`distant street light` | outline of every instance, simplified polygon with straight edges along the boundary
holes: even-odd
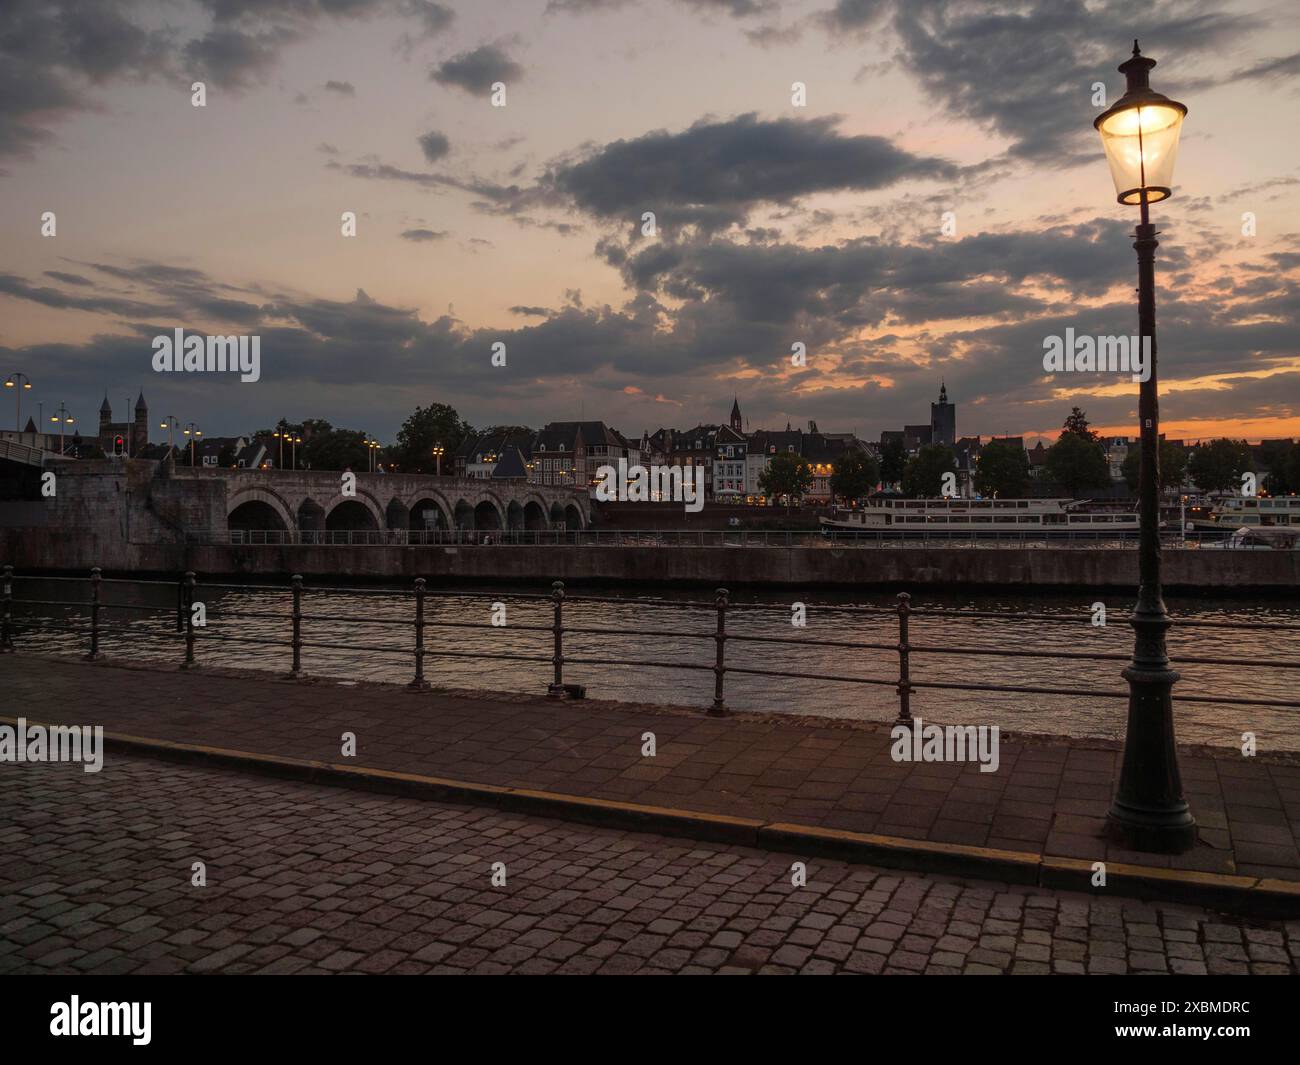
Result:
[[[445,448],[442,444],[437,444],[432,448],[432,453],[436,460],[437,466],[436,475],[441,477],[441,460],[445,452]]]
[[[51,416],[50,422],[54,423],[58,423],[60,427],[60,453],[62,456],[65,452],[65,433],[66,425],[73,424],[75,420],[66,409],[65,405],[61,403],[55,414]]]
[[[302,438],[295,434],[291,441],[291,459],[292,469],[296,471],[296,448],[297,444],[302,443]]]
[[[16,407],[16,421],[15,426],[18,433],[22,433],[21,416],[21,398],[23,390],[31,390],[32,386],[30,379],[24,374],[16,371],[5,380],[4,387],[13,389],[15,393]]]
[[[165,428],[168,432],[168,441],[169,451],[173,446],[173,429],[181,426],[175,415],[168,415],[164,421],[160,423],[160,428]]]
[[[1140,221],[1135,234],[1139,281],[1138,298],[1139,329],[1143,343],[1149,343],[1149,374],[1140,384],[1139,565],[1140,584],[1136,606],[1130,622],[1136,633],[1133,660],[1123,673],[1130,687],[1126,737],[1119,783],[1107,820],[1108,836],[1130,850],[1181,853],[1194,846],[1197,826],[1182,791],[1174,734],[1172,688],[1180,675],[1170,667],[1165,636],[1171,622],[1162,597],[1159,519],[1160,460],[1155,328],[1154,252],[1158,245],[1148,206],[1172,195],[1172,175],[1181,126],[1187,107],[1149,88],[1149,74],[1156,61],[1141,55],[1135,39],[1132,56],[1118,68],[1127,78],[1126,93],[1094,121],[1103,143],[1120,204],[1140,206]]]
[[[279,440],[279,453],[277,467],[283,469],[283,447],[285,440],[293,435],[286,429],[285,424],[282,420],[277,428],[271,435]]]
[[[192,469],[195,465],[195,456],[197,439],[202,436],[202,431],[198,429],[194,422],[190,422],[183,431],[185,436],[190,437],[189,444],[191,463]]]

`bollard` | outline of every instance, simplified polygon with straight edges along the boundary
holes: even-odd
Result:
[[[424,677],[424,603],[426,591],[426,582],[424,578],[416,578],[415,585],[415,675],[408,688],[412,690],[428,690],[430,686]]]
[[[292,666],[289,679],[298,679],[302,677],[301,658],[301,649],[302,645],[301,634],[301,605],[303,585],[303,579],[301,575],[293,575],[291,579],[292,591]]]
[[[553,682],[548,686],[547,695],[552,698],[564,698],[567,693],[563,681],[563,623],[562,619],[564,595],[563,582],[556,580],[553,584],[552,598],[553,606],[553,658]]]
[[[724,681],[725,671],[724,658],[726,637],[726,613],[728,606],[728,591],[724,588],[718,588],[715,595],[715,604],[717,611],[716,632],[715,636],[716,650],[714,671],[715,675],[715,688],[713,702],[708,712],[710,716],[723,716],[727,713],[724,702]]]
[[[90,606],[91,628],[91,640],[90,651],[86,658],[91,661],[99,659],[99,625],[100,599],[101,593],[100,589],[102,577],[100,567],[94,567],[91,572],[91,602]]]
[[[177,590],[176,631],[178,635],[184,632],[184,621],[186,605],[185,602],[185,579],[183,575],[178,581]]]
[[[196,584],[196,577],[193,571],[187,571],[184,578],[185,592],[185,637],[186,647],[185,658],[181,668],[186,669],[196,668],[194,652],[195,638],[192,609]]]
[[[0,653],[11,653],[15,650],[12,638],[12,627],[11,614],[13,571],[12,565],[5,565],[3,573],[3,613],[0,617]]]
[[[910,709],[910,687],[909,632],[910,595],[904,592],[897,595],[898,604],[897,609],[899,624],[899,678],[897,688],[899,699],[899,714],[895,724],[911,727],[913,721]]]

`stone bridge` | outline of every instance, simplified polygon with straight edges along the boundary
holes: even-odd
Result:
[[[528,483],[407,474],[356,474],[355,495],[343,493],[343,475],[336,471],[290,471],[278,470],[189,468],[177,465],[170,479],[224,483],[227,525],[230,529],[319,531],[324,530],[484,530],[507,529],[550,530],[558,525],[572,530],[588,527],[592,506],[586,490]]]

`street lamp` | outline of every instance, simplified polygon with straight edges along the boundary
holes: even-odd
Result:
[[[276,431],[273,431],[272,436],[279,440],[279,445],[278,468],[283,469],[283,446],[286,439],[291,439],[293,435],[285,426],[285,424],[282,420]]]
[[[302,438],[296,434],[292,437],[291,444],[291,459],[292,469],[296,471],[296,448],[297,444],[302,443]]]
[[[195,423],[192,422],[187,425],[183,431],[184,435],[190,438],[189,443],[191,462],[191,467],[195,467],[195,455],[196,445],[198,437],[202,436],[202,431],[198,429]]]
[[[58,423],[60,427],[60,455],[65,454],[65,429],[67,424],[72,424],[75,420],[66,409],[65,405],[61,403],[55,414],[50,419],[52,423]]]
[[[168,445],[170,451],[173,446],[173,429],[181,427],[179,421],[174,415],[168,415],[164,421],[160,423],[160,428],[168,430]]]
[[[32,386],[29,378],[21,372],[17,372],[10,375],[4,382],[4,387],[14,389],[16,404],[16,421],[15,426],[18,433],[22,433],[21,418],[21,395],[24,390],[31,390]]]
[[[1149,343],[1149,375],[1140,384],[1139,567],[1140,584],[1136,606],[1130,622],[1136,634],[1132,663],[1122,672],[1130,687],[1126,737],[1119,784],[1107,818],[1107,836],[1130,850],[1180,854],[1194,846],[1197,826],[1182,791],[1174,734],[1172,688],[1180,675],[1171,668],[1165,644],[1170,621],[1162,596],[1159,521],[1159,426],[1156,360],[1154,274],[1156,231],[1149,219],[1149,206],[1172,195],[1172,173],[1182,121],[1188,108],[1149,88],[1149,73],[1156,61],[1141,55],[1135,39],[1132,56],[1118,68],[1127,78],[1126,93],[1094,121],[1106,153],[1120,204],[1140,206],[1140,221],[1135,234],[1139,281],[1138,298],[1139,328],[1143,343]]]
[[[441,460],[445,452],[445,446],[438,444],[432,448],[432,453],[436,460],[437,464],[437,476],[441,476]]]

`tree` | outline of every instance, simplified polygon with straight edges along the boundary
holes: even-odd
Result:
[[[365,442],[368,436],[362,431],[332,428],[322,432],[315,433],[298,448],[299,466],[319,470],[339,470],[350,469],[356,472],[364,472],[369,470],[369,454]]]
[[[1160,486],[1162,490],[1177,491],[1182,485],[1186,475],[1188,464],[1187,452],[1182,446],[1171,441],[1162,440],[1160,444]],[[1136,491],[1139,483],[1141,444],[1140,441],[1129,449],[1122,465],[1122,475],[1130,490]]]
[[[947,445],[932,444],[922,447],[916,456],[907,464],[902,479],[902,490],[904,495],[916,498],[936,498],[942,496],[944,473],[956,474],[956,455]]]
[[[982,449],[978,459],[975,480],[976,491],[981,495],[1005,498],[1016,498],[1023,497],[1027,489],[1029,478],[1029,465],[1028,456],[1023,448],[1010,441],[994,439]]]
[[[434,445],[440,445],[444,448],[443,461],[444,470],[452,464],[452,456],[473,430],[450,405],[434,403],[424,408],[418,407],[406,420],[398,431],[393,456],[396,465],[403,473],[431,473],[437,470],[438,464],[433,454]]]
[[[1063,431],[1078,436],[1087,442],[1097,442],[1099,438],[1098,434],[1090,428],[1089,423],[1086,417],[1086,412],[1075,406],[1065,421],[1063,427]]]
[[[865,451],[855,449],[844,452],[835,463],[830,483],[832,494],[848,501],[856,501],[868,495],[880,480],[879,465],[873,456]]]
[[[1084,490],[1108,487],[1110,483],[1109,466],[1105,452],[1099,443],[1073,431],[1063,431],[1055,444],[1046,450],[1046,470],[1049,478],[1061,486],[1073,496]]]
[[[1267,488],[1270,495],[1286,495],[1300,492],[1300,443],[1287,440],[1274,440],[1262,442],[1260,449],[1262,461],[1268,472]]]
[[[881,448],[880,465],[880,480],[887,485],[893,485],[901,481],[908,461],[905,446],[901,439],[893,437]]]
[[[1194,483],[1205,492],[1220,491],[1236,491],[1241,489],[1241,473],[1253,470],[1253,460],[1249,446],[1246,441],[1221,438],[1202,445],[1193,452],[1187,465]]]
[[[806,460],[794,453],[786,451],[777,453],[772,456],[766,468],[759,476],[759,486],[769,498],[787,497],[787,508],[790,500],[800,498],[812,484],[813,472]]]

